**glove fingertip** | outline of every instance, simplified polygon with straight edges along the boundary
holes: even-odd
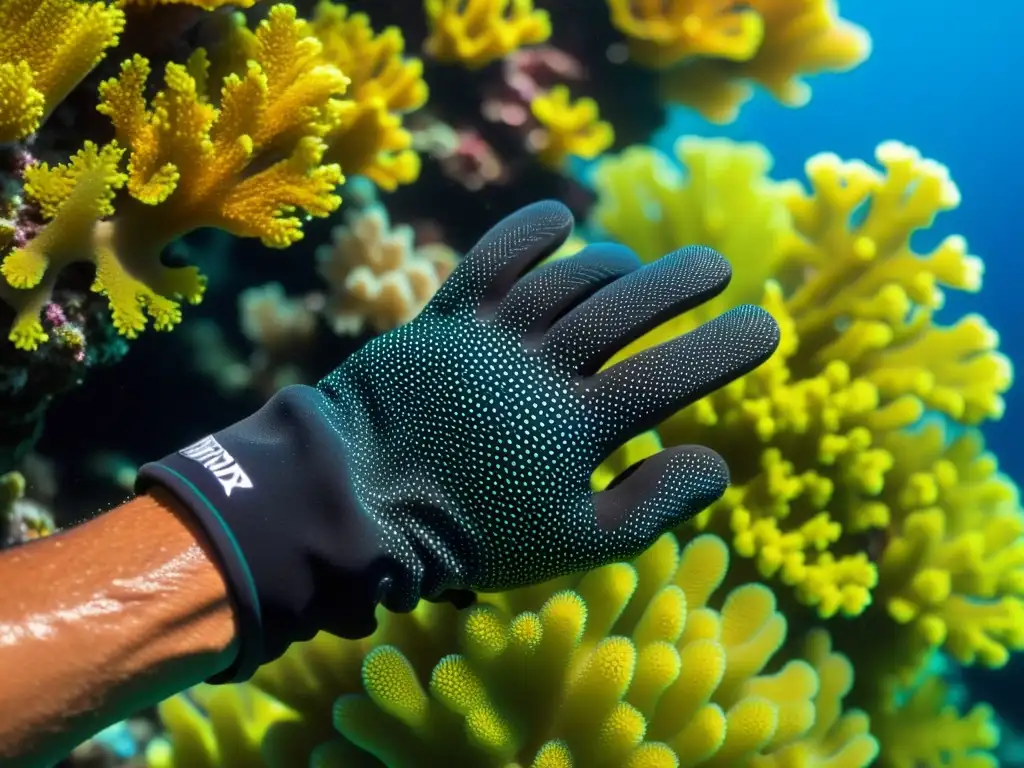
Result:
[[[724,290],[731,281],[733,274],[731,264],[721,252],[709,246],[697,244],[683,247],[662,258],[673,258],[687,264],[691,270],[702,275],[707,282],[718,286],[720,290]]]
[[[670,451],[671,455],[666,472],[673,476],[674,483],[686,509],[684,513],[687,518],[702,510],[722,497],[730,482],[730,470],[723,457],[711,448],[696,446],[681,446]]]
[[[776,319],[768,310],[756,305],[747,304],[733,308],[727,315],[736,318],[737,338],[745,339],[754,344],[759,352],[754,368],[769,358],[776,351],[781,339],[781,330]]]
[[[606,530],[613,530],[627,524],[640,522],[637,518],[642,517],[660,529],[680,524],[719,499],[729,485],[729,469],[724,459],[715,451],[704,446],[678,446],[661,451],[636,465],[628,476],[608,489],[595,494],[594,503],[599,525]]]

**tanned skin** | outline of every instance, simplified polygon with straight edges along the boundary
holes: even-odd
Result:
[[[235,620],[225,584],[201,532],[169,495],[155,490],[79,526],[0,554],[0,764],[8,768],[34,768],[53,764],[99,730],[229,667],[237,651]]]

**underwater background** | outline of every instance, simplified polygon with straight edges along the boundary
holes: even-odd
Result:
[[[475,240],[504,214],[543,196],[566,201],[580,226],[559,259],[600,238],[622,241],[647,261],[698,241],[716,247],[733,263],[734,283],[720,299],[649,334],[614,359],[675,336],[735,303],[760,302],[781,322],[784,343],[769,363],[623,447],[594,477],[599,486],[668,444],[705,442],[728,459],[735,484],[721,501],[632,562],[485,599],[469,612],[427,603],[408,616],[384,616],[377,634],[357,643],[323,635],[290,651],[242,686],[199,687],[106,732],[71,755],[66,765],[235,766],[721,766],[951,768],[1024,764],[1024,520],[1017,485],[1024,474],[1024,402],[1012,374],[1024,354],[1018,252],[1022,238],[1019,77],[1010,49],[1024,21],[1024,5],[852,0],[365,0],[358,2],[0,0],[0,179],[0,503],[4,544],[48,534],[128,498],[136,466],[248,414],[284,384],[316,381],[366,340],[412,319]],[[228,125],[221,83],[260,82],[251,115]],[[221,156],[244,133],[253,151],[231,166],[204,155],[212,136]],[[157,129],[157,110],[195,124],[175,137]]]

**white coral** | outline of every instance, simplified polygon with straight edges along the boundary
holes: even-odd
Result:
[[[383,205],[375,204],[349,215],[348,224],[333,229],[331,245],[321,246],[317,251],[318,271],[329,287],[325,316],[336,333],[348,335],[360,334],[368,325],[376,333],[389,331],[413,319],[424,307],[457,264],[457,256],[451,248],[439,244],[415,248],[412,228],[406,225],[392,227]]]

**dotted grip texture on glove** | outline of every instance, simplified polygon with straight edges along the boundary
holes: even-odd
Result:
[[[410,611],[421,598],[440,598],[464,590],[501,591],[637,555],[658,537],[719,497],[728,485],[728,470],[719,455],[701,446],[673,447],[651,457],[611,488],[594,493],[589,482],[596,467],[618,447],[679,409],[759,365],[778,346],[778,326],[763,309],[741,306],[679,337],[600,370],[614,354],[650,329],[720,293],[731,278],[728,263],[712,249],[692,246],[644,266],[630,250],[611,244],[590,245],[573,257],[538,265],[568,237],[574,223],[567,207],[542,201],[508,217],[482,237],[415,320],[367,343],[315,387],[287,386],[253,415],[139,470],[138,491],[160,484],[192,512],[207,534],[231,589],[239,624],[240,650],[235,665],[209,682],[242,681],[293,643],[323,629],[348,638],[372,633],[378,603],[393,611]]]
[[[707,506],[724,492],[729,479],[725,462],[709,448],[689,446],[672,448],[650,458],[614,488],[594,493],[589,482],[594,470],[617,447],[693,401],[762,363],[778,346],[778,326],[760,307],[741,306],[673,341],[654,347],[598,373],[613,353],[656,326],[722,292],[730,278],[729,264],[707,247],[687,247],[645,267],[630,250],[614,244],[592,244],[573,257],[534,267],[566,240],[574,224],[569,210],[557,202],[540,202],[507,217],[481,239],[415,320],[368,343],[317,385],[330,401],[330,419],[349,448],[354,492],[366,514],[378,524],[388,552],[400,563],[385,590],[384,605],[394,610],[410,610],[420,598],[447,588],[498,591],[636,556],[663,533]]]

